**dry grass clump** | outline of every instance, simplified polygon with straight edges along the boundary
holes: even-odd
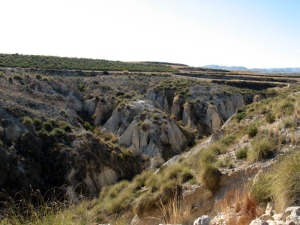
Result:
[[[68,203],[69,202],[59,200],[55,200],[50,197],[51,200],[47,200],[38,190],[27,195],[19,193],[13,198],[8,196],[4,193],[0,194],[1,203],[0,216],[0,225],[17,225],[26,224],[39,225],[46,224],[44,225],[61,224],[81,224],[83,223],[82,219],[80,222],[73,221],[73,206]]]
[[[275,204],[278,208],[283,209],[288,206],[293,205],[300,205],[300,187],[299,183],[300,179],[300,151],[296,149],[296,151],[288,155],[281,159],[277,165],[275,166],[271,172],[274,177],[274,182],[271,186]]]
[[[254,198],[259,202],[264,203],[271,201],[272,195],[271,196],[272,190],[271,192],[272,180],[272,175],[267,173],[261,173],[263,174],[259,174],[259,176],[255,179],[254,180],[251,186],[251,193]]]
[[[228,135],[230,136],[227,136],[221,139],[220,142],[222,144],[226,145],[227,146],[231,146],[229,145],[233,144],[236,139],[236,136],[232,135]]]
[[[129,183],[128,181],[122,181],[118,183],[109,188],[103,188],[105,189],[101,192],[100,199],[100,200],[105,202],[105,210],[110,213],[115,214],[117,214],[127,209],[131,200],[133,189],[132,191],[132,187],[128,187]]]
[[[253,125],[250,125],[247,131],[248,137],[251,138],[255,137],[257,135],[258,131],[257,126],[255,124],[251,124]]]
[[[251,196],[250,192],[246,190],[242,191],[234,189],[227,192],[222,200],[220,200],[216,203],[216,207],[215,207],[218,212],[223,212],[221,213],[225,215],[225,220],[227,224],[234,225],[246,225],[250,224],[251,220],[252,220],[258,216],[258,202]]]
[[[249,148],[245,147],[240,149],[235,153],[237,154],[235,154],[237,159],[246,159],[248,154],[248,149]]]
[[[214,163],[216,160],[216,158],[218,155],[226,153],[227,149],[226,145],[222,144],[218,142],[214,144],[209,146],[209,147],[202,149],[199,156],[200,162],[205,163]]]
[[[201,179],[202,183],[212,192],[215,193],[219,188],[222,174],[221,173],[216,167],[210,164],[207,164],[202,167],[204,167],[201,171]]]
[[[290,117],[288,117],[284,119],[282,123],[284,128],[289,128],[293,130],[294,130],[296,126],[296,122]]]
[[[276,118],[275,119],[275,115],[271,112],[267,113],[265,116],[266,122],[270,124],[274,123]]]
[[[300,176],[300,150],[295,150],[295,151],[285,156],[267,173],[261,174],[256,181],[254,181],[251,187],[251,192],[255,198],[260,202],[266,202],[272,200],[275,204],[277,211],[283,210],[288,206],[300,204],[300,188],[299,184]]]
[[[105,211],[107,215],[114,214],[120,214],[131,211],[139,215],[143,215],[143,213],[151,209],[156,208],[159,202],[166,204],[170,201],[182,184],[190,180],[194,179],[194,175],[189,168],[181,164],[176,164],[176,165],[163,168],[155,174],[153,170],[146,171],[136,177],[130,182],[126,181],[122,181],[112,186],[103,188],[101,192],[99,202],[97,207],[101,208]]]
[[[160,221],[166,224],[192,224],[193,220],[194,220],[191,214],[192,213],[191,206],[185,204],[179,199],[175,196],[168,204],[164,204],[161,202],[159,202],[158,206],[163,216],[163,221]]]
[[[271,138],[267,137],[256,137],[252,142],[252,148],[250,152],[249,150],[249,160],[252,162],[260,161],[271,157],[275,154],[276,148],[274,141]]]

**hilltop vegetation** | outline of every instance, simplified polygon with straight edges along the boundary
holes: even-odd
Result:
[[[0,54],[0,67],[16,67],[31,68],[53,70],[85,70],[108,71],[132,71],[155,72],[174,72],[175,70],[169,66],[165,65],[158,64],[138,63],[129,63],[118,61],[113,61],[98,59],[75,58],[65,57],[46,56],[32,55],[8,54]]]

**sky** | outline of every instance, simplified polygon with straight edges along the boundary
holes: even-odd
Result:
[[[47,55],[127,61],[156,61],[182,63],[192,66],[201,66],[213,64],[228,66],[245,66],[249,68],[286,67],[300,67],[300,0],[25,0],[0,0],[0,53],[13,53],[39,55]]]

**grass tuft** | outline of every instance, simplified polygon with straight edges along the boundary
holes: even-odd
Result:
[[[249,148],[245,147],[241,149],[239,149],[236,153],[236,158],[239,159],[246,159],[248,154],[248,149]]]
[[[252,144],[252,148],[250,152],[249,153],[249,158],[251,162],[261,161],[262,160],[270,158],[274,155],[276,151],[276,147],[273,140],[269,138],[265,137],[261,138],[262,137],[258,137],[254,139],[251,144]]]
[[[211,191],[214,193],[219,189],[219,187],[221,179],[222,174],[221,173],[217,168],[210,164],[206,164],[202,170],[201,179],[202,183]]]

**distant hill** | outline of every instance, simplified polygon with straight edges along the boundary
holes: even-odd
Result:
[[[203,68],[220,69],[226,70],[237,71],[243,70],[244,71],[258,72],[265,73],[300,73],[300,67],[292,68],[250,68],[239,66],[229,66],[211,65],[207,65],[202,67]]]
[[[204,68],[217,69],[228,70],[248,70],[248,68],[240,66],[228,66],[212,65],[208,65],[201,67]]]
[[[143,61],[139,63],[153,64],[156,65],[160,65],[175,66],[183,66],[188,67],[188,65],[179,63],[162,62],[154,61],[145,61],[143,62]]]

